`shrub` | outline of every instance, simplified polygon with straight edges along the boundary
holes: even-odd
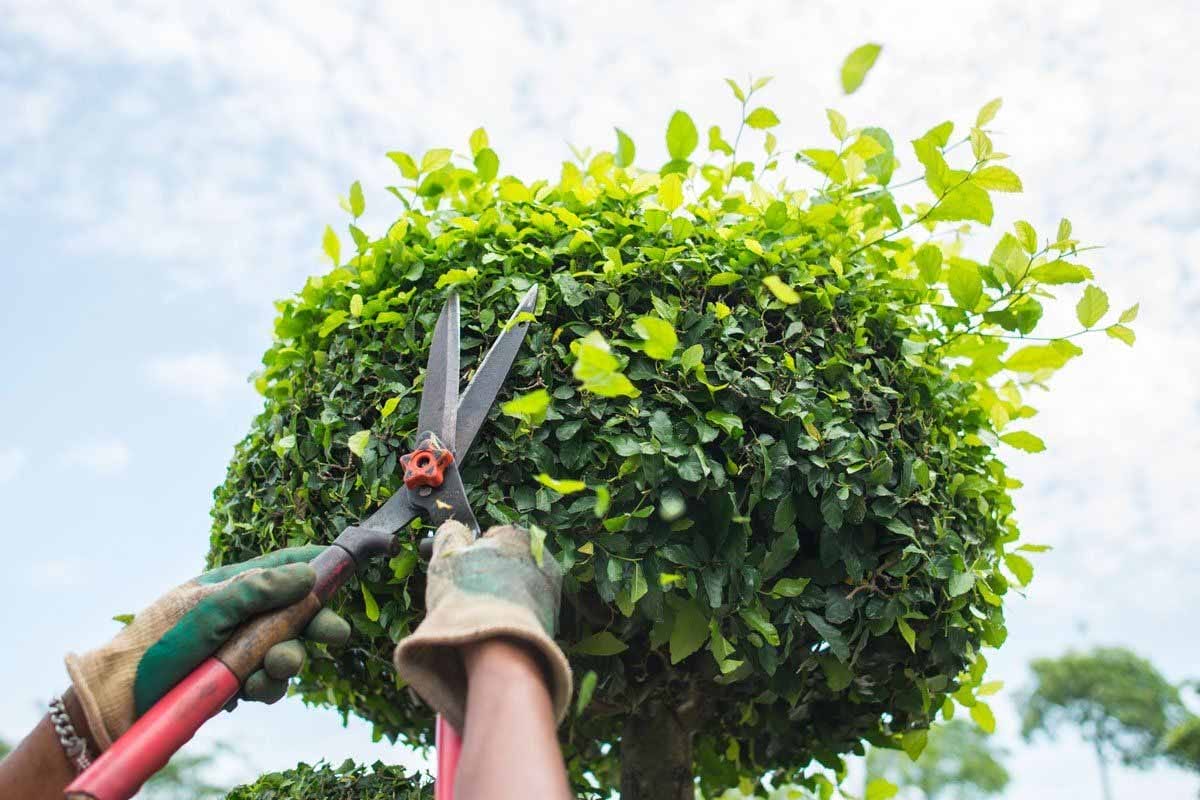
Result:
[[[987,104],[963,136],[945,121],[913,141],[919,186],[893,180],[902,157],[891,136],[877,127],[856,128],[830,110],[831,147],[784,153],[772,132],[777,115],[754,101],[762,80],[733,90],[742,108],[734,137],[713,126],[703,138],[687,113],[675,111],[665,133],[670,160],[659,169],[636,168],[634,143],[620,130],[615,152],[578,153],[553,181],[500,177],[499,160],[482,129],[470,136],[470,158],[439,148],[417,157],[389,152],[402,180],[389,188],[404,210],[383,235],[370,236],[356,225],[365,205],[358,182],[348,195],[352,252],[327,228],[323,245],[335,268],[278,305],[275,338],[256,380],[266,402],[215,494],[211,562],[222,563],[286,545],[330,541],[398,488],[397,458],[411,448],[428,343],[438,310],[451,290],[463,299],[463,370],[469,371],[528,286],[541,284],[536,320],[508,383],[515,401],[496,409],[462,471],[481,521],[533,525],[538,546],[567,570],[560,638],[576,669],[581,696],[561,736],[577,786],[614,784],[624,742],[623,797],[691,797],[691,765],[708,789],[760,774],[803,783],[810,759],[832,766],[862,742],[917,748],[933,716],[956,701],[990,729],[992,713],[976,693],[987,665],[981,649],[1005,641],[1003,597],[1033,574],[1018,535],[1000,443],[1036,452],[1042,441],[1016,425],[1033,414],[1025,394],[1082,351],[1071,337],[1033,338],[1053,291],[1092,279],[1066,219],[1047,237],[1023,221],[999,237],[985,262],[968,257],[969,232],[993,221],[992,193],[1022,189],[987,135],[1000,101]],[[304,698],[370,719],[380,735],[428,744],[431,716],[395,681],[389,653],[421,617],[424,586],[413,532],[400,556],[368,567],[336,603],[357,629],[352,646],[313,659],[300,685]],[[1089,282],[1076,309],[1081,326],[1132,343],[1135,307],[1101,327],[1109,300]],[[778,176],[794,161],[816,171],[816,186],[801,191]]]
[[[313,766],[303,763],[291,770],[263,775],[251,784],[236,787],[226,795],[226,800],[286,800],[290,798],[309,800],[427,800],[433,797],[432,782],[423,776],[409,774],[402,767],[386,765],[377,762],[369,768],[347,761],[336,769],[323,762]]]

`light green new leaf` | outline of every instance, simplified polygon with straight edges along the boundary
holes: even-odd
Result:
[[[448,270],[440,276],[435,283],[435,288],[442,288],[446,286],[454,286],[472,282],[478,277],[479,272],[477,267],[472,266],[465,269],[455,268]]]
[[[609,631],[602,631],[585,638],[571,649],[578,654],[597,656],[609,656],[618,654],[628,649],[628,646]]]
[[[544,422],[550,405],[550,394],[544,389],[539,389],[523,394],[501,404],[501,410],[505,415],[524,421],[529,428],[536,427]]]
[[[1011,192],[1021,192],[1023,187],[1019,177],[1010,169],[997,165],[990,165],[982,168],[973,175],[972,180],[976,185],[988,191]]]
[[[909,646],[911,651],[915,653],[916,637],[916,633],[909,623],[903,618],[897,618],[896,623],[899,631],[902,637]]]
[[[1135,332],[1131,329],[1124,325],[1117,324],[1113,324],[1106,329],[1106,333],[1109,337],[1117,339],[1132,347],[1135,344],[1136,338]]]
[[[640,393],[620,370],[619,363],[601,334],[597,331],[593,331],[586,336],[572,343],[571,348],[575,353],[576,361],[572,370],[575,378],[580,381],[584,390],[606,397],[626,396],[637,397]]]
[[[436,170],[449,163],[452,155],[452,150],[445,148],[438,148],[427,151],[424,155],[421,162],[421,172],[430,172]]]
[[[376,599],[365,583],[361,583],[360,586],[364,604],[364,608],[367,618],[373,622],[377,622],[380,614],[378,603]]]
[[[1119,323],[1127,323],[1135,321],[1139,312],[1140,303],[1135,303],[1134,305],[1128,308],[1121,313],[1118,319]]]
[[[352,215],[356,218],[361,216],[365,209],[365,201],[361,185],[359,181],[355,181],[350,185],[349,196],[349,203]]]
[[[396,164],[400,171],[403,177],[412,180],[417,178],[419,174],[418,168],[415,162],[409,154],[399,151],[386,152],[386,156]]]
[[[1042,439],[1027,431],[1014,431],[1000,436],[1001,441],[1023,451],[1031,453],[1041,452],[1045,450],[1046,446]]]
[[[914,763],[919,757],[925,748],[928,740],[928,730],[912,730],[904,732],[901,738],[901,747]]]
[[[618,166],[624,167],[628,167],[632,165],[635,159],[636,149],[634,142],[624,131],[619,128],[614,128],[617,136],[617,141],[616,162]]]
[[[841,71],[841,82],[843,90],[847,95],[856,91],[862,84],[869,70],[873,67],[882,49],[881,45],[869,43],[859,47],[850,53],[844,62]]]
[[[1004,556],[1005,564],[1022,586],[1028,585],[1033,576],[1033,566],[1028,560],[1021,556],[1014,554],[1008,554]]]
[[[973,311],[981,299],[983,286],[982,280],[978,266],[972,262],[956,258],[950,265],[948,276],[948,287],[951,295],[957,305],[965,310]]]
[[[381,419],[387,419],[390,415],[394,413],[400,400],[400,397],[391,397],[385,401],[380,411]]]
[[[112,616],[112,620],[122,624],[123,626],[127,626],[132,623],[135,618],[135,614],[119,614]]]
[[[681,176],[676,173],[670,173],[662,178],[658,188],[657,195],[658,200],[666,210],[673,211],[681,206],[684,200]]]
[[[778,125],[780,121],[776,114],[771,109],[764,107],[757,107],[746,118],[746,122],[751,128],[758,129],[768,129]]]
[[[666,360],[672,357],[678,345],[678,337],[671,324],[661,319],[651,316],[641,316],[633,324],[635,332],[644,340],[642,347],[644,353],[651,358],[657,360]]]
[[[541,484],[561,494],[569,494],[581,491],[587,488],[584,481],[573,479],[556,479],[544,473],[539,473],[535,479]]]
[[[848,135],[848,124],[844,116],[834,109],[828,108],[826,112],[831,132],[839,142],[844,141]]]
[[[739,614],[749,627],[763,637],[771,646],[777,646],[781,643],[778,632],[759,606],[739,609]]]
[[[370,440],[371,434],[369,430],[363,430],[351,435],[348,439],[347,445],[351,452],[357,456],[362,457]]]
[[[697,129],[691,117],[685,111],[677,110],[671,115],[666,134],[667,150],[673,160],[686,160],[695,149],[699,141]]]
[[[294,434],[289,434],[277,439],[272,446],[272,450],[279,456],[282,457],[296,445],[296,438]]]
[[[586,708],[590,702],[597,684],[597,673],[593,670],[589,670],[580,681],[575,709],[576,715],[580,715]]]
[[[1029,275],[1031,279],[1047,285],[1058,285],[1080,283],[1093,277],[1093,273],[1089,268],[1059,260],[1056,260],[1031,269]]]
[[[970,716],[983,731],[988,734],[994,733],[996,725],[995,717],[990,707],[986,703],[978,702],[975,705],[970,707]]]
[[[998,97],[985,104],[980,110],[977,116],[975,127],[979,128],[983,128],[994,119],[1002,104],[1002,98]]]
[[[1017,233],[1017,237],[1022,247],[1027,253],[1032,254],[1037,251],[1037,235],[1033,226],[1028,222],[1024,220],[1019,220],[1014,223],[1014,227]]]
[[[1085,289],[1083,294],[1076,307],[1076,316],[1081,325],[1085,328],[1091,328],[1106,314],[1109,308],[1109,302],[1107,294],[1101,289],[1094,285],[1089,285]]]
[[[469,146],[473,157],[477,156],[482,150],[489,147],[489,138],[484,128],[481,127],[476,129],[470,134],[469,141]]]
[[[708,621],[696,605],[690,600],[677,605],[669,642],[671,663],[676,664],[695,652],[707,641],[709,634]]]
[[[768,275],[762,279],[762,283],[769,289],[776,299],[788,305],[793,305],[800,302],[800,296],[795,290],[776,275]]]
[[[531,554],[538,566],[542,566],[545,549],[545,541],[547,533],[544,529],[535,524],[530,524],[529,528],[530,538],[530,550]]]
[[[1020,349],[1005,361],[1005,366],[1014,372],[1033,373],[1043,370],[1055,370],[1061,368],[1071,359],[1081,354],[1083,349],[1066,340],[1057,340],[1045,345],[1029,345]]]
[[[481,180],[485,182],[493,180],[498,173],[500,164],[498,154],[490,148],[485,147],[475,154],[474,159],[474,163],[478,175]]]
[[[611,501],[611,495],[609,489],[603,485],[599,485],[594,488],[595,494],[595,499],[593,509],[594,515],[598,518],[603,518],[609,509]]]
[[[975,577],[973,573],[969,572],[954,572],[951,577],[948,586],[948,593],[950,597],[956,597],[966,593],[975,585]]]
[[[712,276],[707,282],[707,286],[716,287],[730,285],[740,280],[742,276],[740,274],[732,272],[720,272]]]
[[[869,781],[863,800],[889,800],[898,794],[899,789],[896,785],[884,778],[875,778]]]
[[[327,225],[322,240],[322,249],[335,267],[340,266],[340,243],[338,237],[331,227]]]

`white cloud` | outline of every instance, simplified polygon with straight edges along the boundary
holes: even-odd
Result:
[[[0,484],[7,482],[16,478],[27,461],[27,456],[22,449],[15,447],[0,448]]]
[[[124,471],[130,463],[131,455],[129,447],[117,438],[106,437],[84,441],[71,445],[62,453],[61,460],[65,465],[81,467],[102,476],[116,475]]]
[[[215,405],[233,393],[246,388],[245,374],[235,366],[232,359],[224,353],[208,352],[168,356],[159,356],[150,360],[145,367],[145,375],[153,385],[179,395],[197,398],[209,404]]]

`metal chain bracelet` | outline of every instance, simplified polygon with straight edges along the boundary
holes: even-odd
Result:
[[[49,704],[49,716],[64,752],[76,767],[77,772],[81,773],[91,766],[87,743],[76,731],[61,697],[54,697]]]

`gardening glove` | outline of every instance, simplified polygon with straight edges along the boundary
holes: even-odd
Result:
[[[505,637],[519,641],[540,655],[558,722],[565,717],[572,691],[572,676],[568,660],[552,638],[558,618],[562,576],[558,564],[547,556],[539,566],[531,553],[530,536],[527,530],[511,526],[493,527],[474,541],[470,529],[456,521],[448,521],[437,530],[427,576],[426,616],[414,632],[398,644],[394,658],[397,671],[427,703],[461,731],[465,717],[467,678],[459,647],[490,638]]]
[[[326,548],[316,545],[282,550],[244,562],[214,569],[173,589],[142,611],[108,644],[82,655],[68,654],[66,666],[92,734],[103,752],[160,698],[210,656],[214,654],[242,623],[263,612],[291,605],[309,594],[315,583],[316,573],[308,563]],[[305,647],[299,639],[276,644],[265,656],[263,667],[249,676],[240,697],[271,704],[285,695],[289,679],[299,673],[305,661]],[[336,645],[345,644],[350,634],[349,624],[328,609],[322,609],[311,621],[302,635],[310,641]]]

